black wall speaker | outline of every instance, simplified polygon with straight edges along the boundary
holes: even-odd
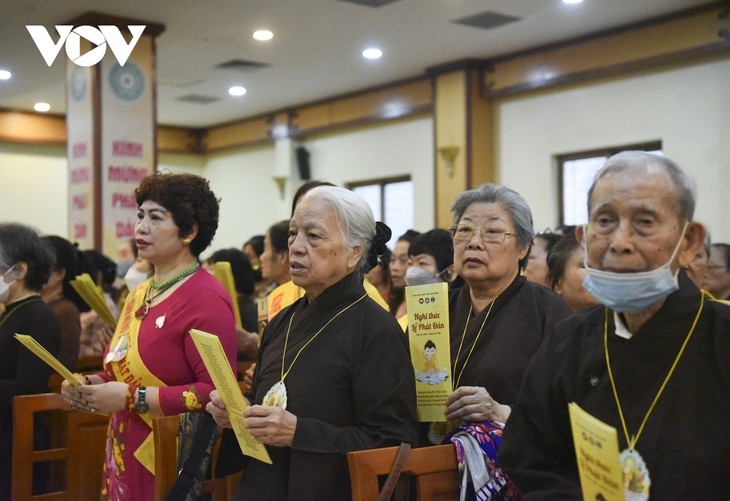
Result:
[[[311,180],[310,155],[308,150],[302,146],[296,147],[296,156],[300,179],[305,180]]]

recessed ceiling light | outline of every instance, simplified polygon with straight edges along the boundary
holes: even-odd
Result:
[[[583,0],[561,0],[566,4],[577,4],[582,3]]]
[[[267,30],[258,30],[253,33],[253,38],[260,41],[267,41],[272,39],[273,38],[273,34],[271,31]]]
[[[365,49],[362,53],[363,57],[367,58],[368,59],[378,59],[382,56],[382,52],[380,49],[374,48],[367,48],[369,49]]]
[[[0,80],[6,80],[10,79],[12,75],[11,72],[3,69],[0,69]]]
[[[246,94],[246,88],[241,86],[233,86],[229,88],[229,94],[233,96],[242,96]]]
[[[37,102],[39,103],[35,103],[34,108],[35,111],[42,112],[46,112],[50,110],[50,104],[42,102]]]

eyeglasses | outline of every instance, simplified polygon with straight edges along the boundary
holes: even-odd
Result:
[[[483,243],[503,244],[507,236],[515,236],[516,234],[512,232],[508,232],[489,227],[478,228],[470,225],[462,224],[451,226],[450,231],[454,241],[466,242],[471,240],[478,232]]]

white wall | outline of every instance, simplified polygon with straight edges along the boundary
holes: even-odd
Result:
[[[715,241],[730,241],[730,225],[724,218],[730,184],[730,59],[673,70],[506,100],[497,105],[498,121],[497,154],[498,180],[524,194],[533,209],[536,229],[557,224],[557,174],[553,161],[557,154],[660,139],[666,155],[694,174],[700,191],[696,218],[708,225]],[[430,117],[399,121],[380,126],[315,137],[301,143],[311,152],[312,178],[339,183],[410,174],[415,185],[415,229],[426,230],[433,226],[434,198],[433,169],[433,122]],[[220,228],[211,249],[240,245],[253,234],[262,233],[273,223],[288,216],[293,192],[301,183],[293,167],[283,200],[272,178],[276,160],[273,146],[233,150],[207,156],[160,154],[160,168],[178,172],[192,172],[208,178],[215,193],[222,198]],[[35,226],[44,233],[66,235],[68,207],[65,148],[0,143],[0,177],[3,189],[0,195],[0,220],[17,221]]]
[[[433,163],[432,159],[433,139],[431,118],[419,118],[394,122],[380,127],[366,128],[311,139],[302,143],[311,153],[310,161],[313,179],[327,180],[336,184],[409,174],[414,182],[416,206],[415,227],[424,230],[432,228],[434,206]],[[256,234],[262,234],[275,222],[289,217],[292,195],[301,184],[296,167],[292,164],[283,198],[274,180],[275,155],[273,145],[258,148],[236,149],[209,155],[160,154],[158,169],[174,172],[189,172],[208,178],[213,190],[221,200],[220,222],[216,237],[204,257],[213,250],[225,247],[241,247],[244,241]],[[67,167],[65,147],[45,147],[0,143],[0,178],[5,191],[0,194],[0,220],[23,222],[34,226],[44,233],[68,236]]]
[[[175,153],[160,153],[158,156],[158,166],[157,170],[163,172],[168,171],[174,173],[182,173],[186,172],[201,175],[205,166],[206,160],[204,155],[181,154]]]
[[[420,231],[426,231],[433,228],[435,205],[434,201],[433,128],[433,120],[431,117],[398,122],[381,127],[328,136],[305,142],[305,147],[311,152],[312,178],[326,180],[339,185],[364,180],[410,175],[414,185],[414,228]]]
[[[0,141],[0,221],[9,222],[20,222],[34,227],[45,234],[53,234],[65,237],[68,235],[68,204],[67,193],[68,181],[66,151],[65,146],[43,146],[5,143]]]
[[[557,172],[553,161],[555,155],[604,147],[661,139],[665,155],[693,174],[698,182],[698,204],[695,217],[707,225],[716,241],[730,241],[730,228],[724,208],[730,191],[730,72],[730,60],[719,61],[583,87],[544,93],[529,97],[505,101],[498,106],[499,128],[497,162],[500,182],[520,192],[532,207],[536,228],[554,227],[558,223]]]
[[[403,175],[410,175],[414,183],[416,212],[414,226],[421,230],[432,229],[434,222],[433,143],[432,122],[431,117],[400,121],[375,128],[366,128],[313,138],[299,143],[310,151],[311,179],[325,180],[340,185],[350,182]],[[238,149],[210,155],[202,166],[167,155],[160,157],[160,167],[175,172],[190,172],[206,177],[216,195],[222,199],[219,229],[211,246],[203,255],[224,247],[240,247],[252,235],[265,233],[269,226],[290,216],[292,195],[301,184],[295,162],[290,168],[283,199],[273,178],[276,160],[273,145],[254,149]]]
[[[274,161],[274,151],[272,147],[250,150],[236,150],[215,155],[208,158],[203,176],[209,179],[211,187],[217,196],[221,199],[220,220],[215,239],[204,255],[221,248],[230,247],[241,248],[244,242],[256,234],[264,234],[273,223],[288,217],[289,211],[281,197],[272,176]]]

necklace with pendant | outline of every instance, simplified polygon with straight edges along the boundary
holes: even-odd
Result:
[[[620,453],[619,458],[622,466],[624,481],[624,488],[626,499],[648,499],[651,482],[648,468],[645,461],[635,447],[648,420],[673,373],[695,329],[704,305],[704,294],[701,294],[701,302],[697,313],[689,331],[675,359],[644,417],[635,435],[629,435],[624,415],[612,371],[608,348],[608,309],[605,310],[604,325],[604,344],[607,369],[621,424],[628,446]]]
[[[341,310],[331,318],[300,348],[286,371],[284,370],[285,364],[285,359],[290,331],[295,313],[291,316],[288,324],[282,356],[281,373],[281,379],[272,386],[265,395],[262,401],[262,405],[269,406],[276,406],[286,410],[287,402],[287,391],[284,381],[302,352],[330,323],[350,308],[368,296],[366,292],[365,294]]]
[[[152,280],[146,290],[144,299],[135,312],[135,317],[140,320],[145,318],[153,301],[158,297],[180,281],[196,272],[200,268],[200,263],[197,262],[192,265],[171,278],[158,284]],[[157,291],[154,295],[150,296],[150,293],[153,289]]]
[[[467,315],[467,319],[456,356],[454,360],[452,374],[456,375],[456,377],[453,389],[457,389],[459,386],[461,377],[469,361],[471,355],[476,345],[488,319],[490,315],[492,308],[499,296],[499,293],[490,304],[485,317],[478,331],[470,349],[462,366],[460,371],[456,374],[458,361],[470,320],[473,309],[473,304],[470,304],[469,314]]]

